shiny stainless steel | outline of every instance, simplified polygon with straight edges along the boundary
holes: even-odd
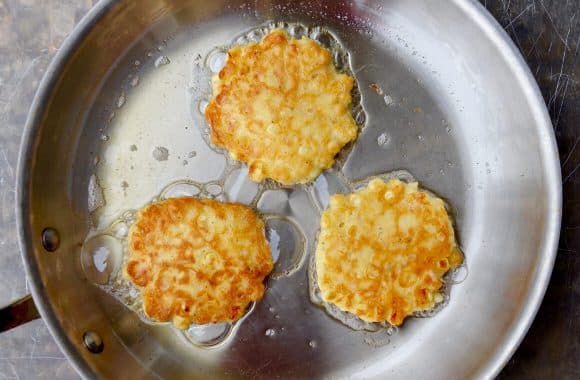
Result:
[[[489,378],[497,373],[513,352],[532,321],[547,284],[555,254],[561,211],[560,173],[554,138],[543,100],[522,58],[493,19],[475,2],[467,1],[315,2],[256,1],[204,2],[150,0],[102,1],[89,14],[65,44],[48,71],[32,107],[20,157],[18,193],[20,240],[36,305],[59,343],[83,377],[122,378],[272,377],[383,378]],[[349,50],[367,113],[367,124],[344,169],[346,175],[358,178],[395,169],[407,169],[428,188],[448,199],[454,210],[459,234],[470,271],[466,281],[452,288],[450,304],[432,319],[409,320],[387,346],[375,348],[364,343],[365,334],[348,330],[308,302],[305,266],[291,276],[269,282],[269,292],[228,344],[210,350],[191,347],[168,326],[146,326],[131,312],[86,281],[80,268],[79,249],[88,229],[87,190],[90,175],[98,172],[104,184],[108,210],[136,207],[175,177],[191,176],[209,180],[220,168],[220,159],[202,160],[207,151],[192,120],[195,114],[187,94],[196,57],[269,20],[297,21],[326,27],[338,36]],[[151,148],[164,145],[176,156],[184,155],[190,144],[204,153],[185,167],[177,156],[161,164],[150,158]],[[41,235],[45,227],[55,228],[61,235],[60,249],[50,254],[42,250]],[[82,345],[86,331],[96,332],[104,341],[104,351],[94,355]],[[123,154],[135,143],[143,155],[132,161]],[[154,70],[154,59],[165,54],[172,63]],[[116,182],[123,177],[130,185],[126,199]],[[138,73],[140,85],[128,88],[129,77]],[[117,110],[115,104],[123,88],[126,104]],[[268,327],[280,332],[273,338],[263,336]],[[386,93],[379,96],[369,84],[377,83]],[[97,170],[93,163],[97,153],[104,162]],[[268,309],[273,306],[281,319],[275,319]],[[315,350],[308,345],[311,339],[317,342]],[[103,133],[111,138],[107,142],[99,138]]]

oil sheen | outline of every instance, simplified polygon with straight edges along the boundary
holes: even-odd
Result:
[[[411,174],[403,171],[381,174],[361,179],[346,178],[342,168],[357,142],[349,144],[339,152],[333,167],[308,184],[289,187],[269,180],[257,184],[249,179],[247,167],[231,159],[225,151],[215,146],[209,137],[210,131],[203,114],[211,96],[211,76],[222,68],[227,58],[227,50],[233,46],[259,41],[273,29],[283,29],[293,38],[309,37],[330,50],[338,71],[348,73],[356,79],[352,94],[352,113],[360,132],[364,129],[367,118],[356,77],[353,73],[349,52],[332,32],[317,26],[311,27],[296,23],[275,22],[266,24],[235,37],[230,43],[216,47],[203,55],[174,57],[164,50],[163,56],[150,55],[142,60],[145,65],[149,59],[152,72],[146,74],[134,75],[129,79],[127,88],[122,90],[123,104],[111,118],[106,140],[102,140],[95,172],[90,181],[88,207],[91,214],[91,229],[82,247],[81,256],[82,269],[87,279],[135,312],[145,323],[154,324],[143,313],[140,292],[122,276],[122,268],[127,257],[127,236],[131,225],[135,222],[136,210],[147,204],[174,197],[200,197],[247,204],[261,214],[266,226],[264,232],[270,245],[275,265],[269,281],[275,281],[292,276],[300,269],[308,265],[308,287],[311,301],[351,329],[383,333],[364,338],[375,345],[385,344],[397,330],[385,323],[371,324],[322,301],[316,280],[313,259],[320,213],[327,207],[331,194],[352,192],[363,187],[373,178],[397,178],[407,182],[415,180]],[[185,340],[200,348],[212,348],[227,344],[256,307],[251,304],[244,317],[232,324],[193,325],[182,333]],[[143,126],[152,121],[140,117],[145,111],[158,114],[175,104],[167,104],[155,94],[159,86],[178,86],[184,81],[188,83],[185,99],[184,115],[174,119],[170,116],[159,119],[164,125]],[[446,304],[448,291],[447,285],[444,300],[433,312],[417,314],[418,317],[430,316]],[[381,138],[378,143],[388,149],[388,138]],[[273,333],[261,334],[265,338],[275,338],[277,333]],[[164,128],[174,130],[175,134],[158,132]],[[315,348],[320,342],[313,341],[305,347]],[[450,274],[450,284],[457,276]],[[190,120],[185,126],[182,119]],[[165,80],[152,80],[156,76]],[[133,91],[138,83],[139,91]]]

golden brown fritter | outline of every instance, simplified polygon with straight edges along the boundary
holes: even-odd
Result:
[[[431,309],[443,299],[440,290],[443,284],[442,277],[448,271],[460,265],[463,259],[456,243],[452,224],[442,200],[419,189],[417,183],[406,184],[398,180],[391,180],[386,183],[379,179],[374,179],[362,190],[346,195],[339,194],[331,197],[329,208],[322,214],[320,235],[315,258],[318,283],[323,299],[338,306],[341,310],[349,312],[368,322],[388,322],[394,325],[400,325],[406,317],[416,312]]]
[[[213,200],[190,198],[172,198],[145,207],[139,211],[137,219],[129,233],[129,256],[124,269],[125,276],[142,291],[144,313],[153,320],[161,322],[170,321],[179,328],[184,329],[193,323],[202,324],[234,321],[242,317],[249,303],[261,299],[264,292],[264,279],[273,269],[272,257],[264,234],[264,224],[254,211],[246,206],[234,203],[224,203]]]
[[[351,114],[351,92],[355,80],[348,75],[336,72],[330,51],[309,38],[290,39],[282,30],[274,30],[260,42],[232,48],[228,53],[228,59],[223,69],[213,77],[213,97],[206,110],[206,118],[211,127],[211,140],[218,146],[226,148],[234,159],[248,163],[250,177],[255,181],[270,178],[287,185],[308,182],[333,165],[336,154],[349,142],[357,137],[358,128]]]

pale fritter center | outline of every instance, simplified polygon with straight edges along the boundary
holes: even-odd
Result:
[[[150,205],[140,210],[136,221],[129,233],[129,256],[124,269],[124,275],[142,291],[144,313],[154,321],[171,321],[179,328],[187,328],[191,323],[200,324],[235,321],[243,315],[249,303],[261,299],[264,292],[264,278],[273,268],[272,258],[264,234],[264,224],[252,209],[241,204],[217,202],[213,200],[189,198],[174,198]]]
[[[335,68],[329,51],[311,39],[289,39],[283,31],[276,30],[265,36],[261,42],[235,47],[229,50],[226,65],[213,79],[213,97],[206,110],[206,118],[211,127],[211,139],[217,146],[226,147],[232,158],[248,163],[250,177],[255,181],[270,178],[287,185],[308,182],[333,165],[336,154],[349,142],[356,139],[358,128],[351,114],[351,91],[355,80],[349,75],[338,73]]]
[[[397,180],[391,180],[387,183],[375,178],[364,189],[348,195],[335,195],[331,198],[329,208],[322,214],[320,235],[315,257],[319,288],[323,299],[369,322],[388,322],[394,325],[400,325],[405,318],[415,312],[432,309],[442,298],[440,291],[443,284],[442,276],[448,271],[460,265],[463,259],[456,245],[453,227],[442,200],[418,189],[418,183],[407,184]]]

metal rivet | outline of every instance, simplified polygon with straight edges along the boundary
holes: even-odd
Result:
[[[97,333],[90,331],[84,333],[83,338],[83,342],[86,348],[92,353],[97,354],[102,352],[104,348],[104,344],[102,339]]]
[[[49,227],[50,228],[45,228],[42,232],[42,236],[41,241],[43,246],[46,251],[50,252],[54,252],[59,248],[60,244],[60,238],[59,234],[57,230]]]

